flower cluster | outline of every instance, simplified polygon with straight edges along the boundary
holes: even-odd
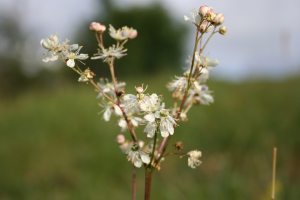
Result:
[[[190,17],[186,16],[184,16],[184,18],[186,21],[190,21],[196,26],[198,30],[202,33],[208,32],[212,26],[215,30],[218,26],[219,27],[218,31],[221,35],[225,35],[227,31],[227,28],[224,26],[219,26],[223,24],[225,18],[223,13],[216,13],[213,8],[205,5],[199,8],[199,10],[195,10],[192,12]]]
[[[117,142],[120,148],[127,158],[135,167],[139,168],[143,166],[147,169],[160,169],[161,162],[167,155],[166,150],[169,139],[173,135],[178,124],[183,121],[187,120],[188,111],[195,105],[199,104],[206,105],[213,103],[214,99],[211,91],[206,84],[209,78],[210,70],[218,64],[218,61],[205,56],[204,51],[211,38],[217,33],[224,35],[227,31],[225,26],[222,25],[224,21],[224,15],[221,13],[215,13],[211,7],[205,6],[201,6],[198,10],[192,13],[191,17],[185,17],[185,20],[191,21],[196,27],[196,34],[194,50],[188,64],[189,65],[182,75],[176,76],[174,80],[167,84],[167,88],[171,91],[174,102],[173,107],[167,108],[161,96],[155,93],[147,93],[143,85],[135,88],[135,94],[126,93],[124,82],[118,82],[115,73],[115,60],[126,56],[127,52],[125,46],[128,41],[137,37],[138,33],[135,29],[125,26],[118,29],[109,24],[108,33],[111,38],[115,40],[115,43],[106,47],[103,40],[103,35],[107,29],[105,25],[97,22],[93,22],[89,25],[89,29],[95,33],[98,48],[97,51],[90,59],[100,59],[108,66],[111,76],[111,80],[101,77],[97,82],[95,79],[96,75],[89,66],[82,69],[83,60],[90,58],[87,54],[80,53],[82,47],[77,44],[69,44],[69,41],[60,42],[57,35],[53,35],[41,41],[41,46],[47,50],[46,57],[42,60],[45,62],[55,61],[59,59],[79,75],[78,81],[86,83],[94,87],[98,94],[97,98],[102,109],[102,116],[105,121],[110,121],[114,115],[122,133],[117,136]],[[176,142],[176,151],[180,150],[180,154],[173,153],[173,155],[188,156],[188,166],[195,168],[201,164],[200,158],[202,153],[196,149],[187,153],[182,153],[183,147],[183,142]],[[136,134],[137,128],[142,126],[143,134]],[[129,132],[130,139],[125,139],[124,132]]]
[[[41,46],[48,50],[47,55],[48,56],[43,59],[44,62],[55,61],[59,58],[65,62],[67,66],[72,68],[75,67],[75,60],[85,60],[89,57],[88,56],[87,54],[81,54],[79,53],[82,47],[77,44],[75,44],[69,45],[69,41],[67,40],[62,43],[59,40],[57,35],[52,35],[47,38],[41,40]]]

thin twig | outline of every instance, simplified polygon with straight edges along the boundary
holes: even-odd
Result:
[[[275,146],[273,149],[273,156],[272,171],[272,189],[271,200],[275,200],[275,196],[276,184],[276,169],[277,153],[277,149]]]
[[[138,140],[135,130],[130,120],[125,112],[125,111],[120,105],[120,99],[119,92],[117,86],[118,83],[115,75],[114,66],[114,61],[112,60],[108,63],[111,75],[114,87],[115,94],[117,99],[117,102],[114,103],[119,107],[122,112],[122,114],[126,122],[127,126],[128,129],[132,139],[135,144],[137,144]]]
[[[177,121],[180,117],[180,114],[184,106],[185,102],[187,98],[188,92],[190,88],[191,85],[190,82],[192,76],[195,59],[195,53],[197,49],[199,41],[202,37],[203,34],[200,35],[200,38],[199,36],[199,32],[197,31],[195,39],[195,44],[194,46],[192,60],[189,74],[188,79],[188,84],[186,89],[182,100],[179,108],[177,112],[176,119]],[[161,159],[162,158],[167,146],[170,136],[166,137],[165,137],[161,143],[158,149],[158,157],[155,162],[156,166],[158,164]]]

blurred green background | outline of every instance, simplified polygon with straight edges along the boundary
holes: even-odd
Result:
[[[31,200],[47,199],[51,200],[78,199],[130,199],[130,182],[131,166],[121,153],[115,141],[115,136],[120,132],[115,121],[106,124],[99,113],[101,109],[97,104],[96,95],[90,87],[76,82],[77,77],[65,66],[51,72],[43,67],[34,77],[24,72],[22,60],[18,59],[22,54],[21,47],[27,33],[22,32],[22,28],[18,21],[19,14],[10,15],[6,13],[0,17],[0,36],[8,44],[4,51],[0,51],[0,200],[22,199]],[[270,199],[272,152],[274,146],[278,147],[278,166],[277,189],[278,199],[300,200],[300,174],[299,170],[300,160],[299,156],[300,150],[300,75],[296,75],[278,80],[253,79],[236,82],[213,79],[208,83],[214,94],[216,102],[210,106],[199,106],[191,111],[189,121],[180,125],[177,129],[171,143],[182,140],[186,150],[199,149],[203,152],[202,165],[196,170],[188,169],[186,159],[170,158],[164,163],[160,172],[154,175],[152,198],[176,200],[191,199],[254,199],[263,200]],[[127,81],[127,92],[133,92],[134,86],[143,83],[150,86],[148,91],[162,94],[167,103],[171,105],[170,93],[163,87],[174,75],[179,74],[184,58],[184,45],[188,31],[186,26],[175,20],[158,4],[145,7],[132,7],[125,9],[116,8],[110,1],[103,1],[100,8],[105,11],[94,18],[119,26],[127,24],[140,30],[139,37],[128,45],[129,51],[127,57],[117,62],[117,73],[122,81]],[[85,52],[94,53],[95,45],[93,35],[86,30],[88,20],[77,31],[74,38],[87,47]],[[142,199],[143,191],[143,170],[138,171],[138,199]],[[96,71],[103,77],[108,71],[100,61],[87,64],[97,66]]]

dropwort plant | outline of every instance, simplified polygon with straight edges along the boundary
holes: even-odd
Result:
[[[153,172],[161,169],[162,162],[166,159],[168,155],[176,155],[181,158],[187,157],[187,163],[189,167],[194,168],[198,167],[201,163],[200,159],[202,154],[200,150],[183,151],[183,142],[176,142],[174,152],[166,153],[167,148],[178,124],[187,120],[188,113],[194,105],[208,105],[213,103],[214,99],[211,91],[206,84],[209,77],[210,70],[218,64],[218,61],[205,56],[204,51],[212,37],[217,34],[225,35],[227,30],[223,24],[225,16],[221,13],[217,13],[210,7],[206,6],[202,6],[197,10],[193,11],[190,16],[184,16],[185,20],[190,22],[195,28],[196,33],[193,51],[188,63],[189,65],[182,75],[175,77],[167,86],[171,93],[174,100],[173,107],[167,108],[161,96],[155,93],[151,94],[147,93],[147,87],[140,85],[135,87],[136,94],[126,93],[125,87],[126,83],[118,81],[115,72],[115,61],[127,55],[127,50],[125,46],[127,42],[137,37],[138,33],[135,29],[127,26],[117,29],[111,25],[109,25],[108,31],[111,38],[115,39],[115,44],[107,47],[103,40],[103,35],[106,31],[106,26],[97,22],[92,22],[88,28],[95,34],[98,48],[95,54],[90,57],[86,54],[80,53],[83,47],[76,44],[72,44],[67,40],[61,42],[56,34],[41,40],[41,46],[47,50],[46,57],[42,60],[45,62],[60,60],[64,62],[66,66],[78,74],[78,81],[86,83],[94,87],[98,94],[97,98],[103,114],[103,120],[110,121],[111,117],[116,117],[122,134],[116,135],[117,143],[129,162],[133,164],[132,185],[132,199],[136,199],[136,168],[145,168],[145,187],[144,200],[150,200],[152,176]],[[107,64],[111,75],[110,80],[104,77],[95,81],[95,74],[90,67],[85,67],[84,60],[89,58],[94,60],[98,59]],[[141,125],[144,133],[137,133],[135,129]],[[128,133],[128,137],[124,135]]]

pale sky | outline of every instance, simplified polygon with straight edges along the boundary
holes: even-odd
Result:
[[[160,2],[171,12],[172,16],[179,20],[183,20],[183,15],[187,15],[192,9],[197,8],[202,4],[206,4],[213,7],[218,12],[223,12],[225,15],[225,24],[228,28],[228,34],[224,37],[218,37],[213,40],[208,49],[208,55],[220,60],[220,64],[213,73],[219,77],[223,78],[238,79],[251,76],[258,75],[262,77],[278,77],[289,74],[300,73],[300,24],[297,19],[300,19],[300,0],[253,0],[249,1],[237,0],[163,0],[159,1],[143,0],[115,0],[118,6],[123,7],[134,5],[146,5],[152,2]],[[86,0],[82,1],[68,0],[0,0],[0,10],[7,10],[11,9],[13,4],[17,2],[24,15],[22,20],[28,32],[32,31],[31,42],[36,38],[37,41],[46,36],[52,33],[58,34],[62,37],[67,37],[72,39],[72,34],[82,19],[92,19],[96,11],[94,0]],[[192,40],[191,41],[187,46],[191,46]],[[36,57],[41,56],[37,54]]]

